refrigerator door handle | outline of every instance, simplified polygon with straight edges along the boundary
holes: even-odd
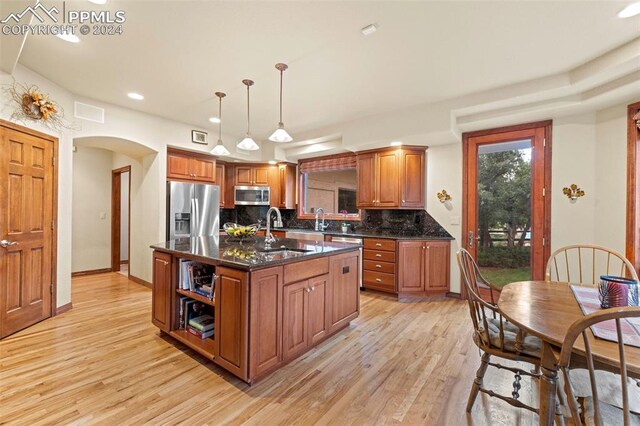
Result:
[[[191,198],[191,223],[190,236],[193,237],[197,235],[197,229],[196,231],[197,223],[197,217],[196,202],[195,198]]]

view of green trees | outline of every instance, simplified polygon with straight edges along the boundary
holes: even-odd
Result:
[[[478,261],[487,279],[499,286],[515,280],[529,279],[530,249],[528,240],[531,224],[531,168],[530,157],[526,150],[512,150],[478,155],[478,228]]]

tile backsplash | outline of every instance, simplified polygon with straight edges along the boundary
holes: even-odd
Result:
[[[348,222],[354,231],[375,231],[388,232],[396,234],[415,234],[446,237],[450,236],[444,228],[424,210],[362,210],[362,222]],[[266,214],[269,208],[268,206],[239,206],[234,209],[220,209],[221,225],[228,222],[240,223],[244,225],[256,223],[260,223],[264,228]],[[296,218],[296,210],[281,209],[281,213],[284,227],[299,229],[314,229],[315,220],[301,219]],[[325,220],[329,225],[328,231],[339,231],[342,221],[338,220]]]

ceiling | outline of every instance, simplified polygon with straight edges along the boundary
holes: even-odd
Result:
[[[67,1],[67,8],[125,10],[126,16],[122,36],[84,36],[79,44],[70,44],[55,37],[29,36],[19,62],[78,95],[173,119],[216,132],[218,127],[207,120],[218,113],[214,91],[227,92],[223,105],[223,132],[240,138],[246,130],[246,91],[240,80],[248,77],[256,81],[251,90],[252,132],[257,139],[266,139],[278,123],[278,74],[273,65],[283,61],[290,66],[284,77],[284,123],[295,138],[296,134],[370,115],[466,95],[552,75],[572,69],[640,35],[639,17],[622,20],[615,16],[628,2],[606,1],[484,2],[336,2],[330,1],[296,2],[131,1],[111,0],[104,6],[96,6],[86,1]],[[376,22],[380,30],[366,38],[360,32],[360,28]],[[145,101],[132,101],[125,95],[132,91],[145,94]],[[57,2],[42,0],[45,5]]]

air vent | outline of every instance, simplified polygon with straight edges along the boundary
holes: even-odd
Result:
[[[74,102],[74,117],[81,119],[100,123],[104,123],[104,114],[105,110],[102,108],[86,104],[79,102]]]

